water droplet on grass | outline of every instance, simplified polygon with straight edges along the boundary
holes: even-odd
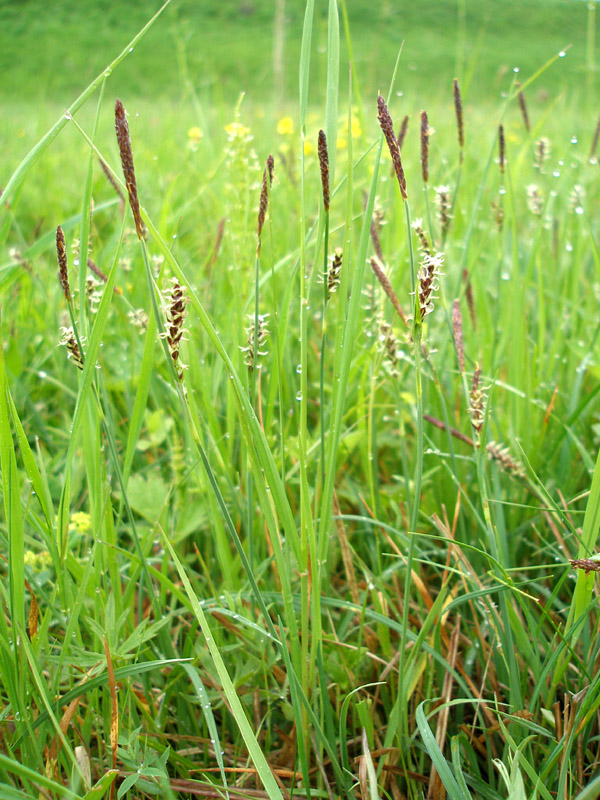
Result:
[[[299,390],[296,394],[296,399],[297,401],[301,401],[303,398],[303,396],[302,391]]]

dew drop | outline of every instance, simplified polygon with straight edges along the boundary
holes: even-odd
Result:
[[[298,364],[296,368],[296,373],[301,374],[302,372],[302,364]]]
[[[557,178],[560,177],[560,171],[558,170],[554,170],[552,174],[553,176],[553,177]]]
[[[501,188],[500,186],[499,193],[501,195],[505,195],[506,193],[506,188],[502,186]]]
[[[513,72],[515,73],[519,73],[520,69],[518,66],[516,66],[513,68]]]
[[[564,51],[560,51],[558,54],[559,58],[564,58],[566,56],[566,52]]]
[[[576,136],[573,136],[570,140],[571,144],[577,144],[578,142],[578,140]]]
[[[510,280],[511,277],[509,273],[505,271],[501,273],[501,276],[502,280],[506,281]]]
[[[296,400],[298,401],[302,401],[303,397],[302,391],[299,390],[296,394]]]
[[[575,209],[575,213],[578,215],[582,215],[584,214],[584,210],[583,207],[579,206],[578,205]]]

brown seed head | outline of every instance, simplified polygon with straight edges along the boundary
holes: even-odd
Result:
[[[71,297],[69,280],[68,275],[68,267],[67,254],[64,233],[60,225],[59,227],[58,225],[56,235],[56,244],[59,269],[59,278],[64,295],[67,303],[71,303]]]
[[[455,111],[457,123],[458,137],[458,142],[461,153],[460,157],[462,162],[462,152],[464,148],[464,129],[463,112],[462,101],[458,81],[455,77],[453,84],[453,90]]]
[[[585,558],[581,559],[570,559],[570,563],[575,569],[579,569],[585,571],[586,575],[590,572],[596,572],[600,571],[600,561],[590,558]]]
[[[118,98],[115,105],[115,126],[122,166],[128,194],[128,198],[134,219],[137,236],[141,240],[146,238],[146,230],[142,221],[137,190],[130,136],[129,129],[124,107]]]
[[[428,167],[429,145],[429,130],[427,113],[423,110],[421,113],[421,129],[420,133],[421,155],[422,176],[425,183],[428,181]]]
[[[329,212],[330,200],[329,171],[328,149],[326,136],[323,130],[320,130],[318,136],[318,154],[320,167],[324,207],[326,212]]]
[[[409,119],[409,115],[405,115],[402,121],[400,129],[398,134],[397,141],[399,150],[401,150],[407,131]]]
[[[99,159],[100,165],[107,179],[117,194],[119,198],[121,206],[121,211],[124,204],[124,197],[120,187],[114,178],[108,167],[105,162],[101,159]]]
[[[462,318],[459,300],[455,298],[452,308],[452,323],[453,335],[457,354],[459,369],[461,373],[464,373],[465,367],[464,345],[463,338],[463,333]]]
[[[272,184],[274,167],[274,159],[272,153],[267,158],[263,175],[259,206],[257,230],[258,235],[257,252],[260,253],[262,229],[265,221],[268,204],[269,190]]]
[[[382,208],[378,204],[376,199],[375,201],[371,223],[370,230],[371,237],[374,249],[378,259],[383,265],[384,261],[379,234],[381,228],[384,215]],[[365,191],[365,209],[368,203],[368,196]]]
[[[385,292],[400,317],[406,326],[409,327],[409,321],[404,311],[401,306],[398,298],[390,283],[389,279],[385,273],[383,268],[376,257],[372,257],[370,261],[372,269]]]
[[[475,330],[477,326],[476,321],[476,317],[473,293],[469,273],[467,269],[463,269],[462,276],[462,280],[465,287],[465,294],[473,329]]]
[[[505,173],[504,172],[505,164],[505,144],[504,129],[502,124],[500,124],[498,130],[499,159],[499,169],[501,174]]]
[[[378,97],[378,119],[386,140],[390,153],[398,181],[403,200],[407,200],[407,195],[406,182],[403,169],[397,140],[394,133],[393,123],[384,99],[380,94]]]
[[[522,116],[525,127],[528,133],[530,132],[530,124],[527,107],[524,94],[522,90],[518,91],[518,101]],[[520,89],[520,84],[516,82],[516,87]]]

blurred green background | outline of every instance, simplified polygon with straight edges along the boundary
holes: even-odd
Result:
[[[505,83],[502,79],[517,65],[525,79],[562,48],[572,45],[567,55],[536,84],[536,92],[552,93],[567,85],[589,94],[595,92],[593,53],[596,22],[595,4],[576,0],[346,0],[358,82],[364,94],[387,86],[401,41],[405,41],[398,89],[410,81],[411,91],[426,91],[430,98],[456,76],[460,77],[464,92],[475,99],[497,93]],[[218,104],[245,91],[249,103],[294,102],[297,94],[297,66],[304,8],[304,0],[173,0],[163,17],[111,79],[111,92],[128,96],[179,98],[186,87],[186,75],[202,100]],[[162,4],[156,0],[12,0],[0,2],[0,101],[49,101],[64,106],[106,66]],[[314,88],[323,86],[319,73],[325,70],[327,0],[317,0],[313,50]],[[347,74],[348,50],[343,51],[342,74]],[[277,42],[283,50],[279,66],[275,65]],[[283,16],[283,24],[276,24],[277,13]]]

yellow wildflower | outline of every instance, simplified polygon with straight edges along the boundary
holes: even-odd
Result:
[[[305,156],[309,156],[313,154],[315,150],[313,143],[309,140],[307,138],[304,142],[304,154]]]
[[[26,550],[24,554],[24,563],[28,566],[35,572],[40,572],[51,565],[52,561],[50,554],[47,550],[43,550],[37,553],[31,550]]]
[[[202,129],[196,126],[188,129],[188,148],[193,152],[197,151],[199,143],[203,135]]]
[[[75,512],[71,517],[69,526],[70,530],[80,533],[84,533],[91,530],[92,524],[90,514],[83,512]]]
[[[347,146],[347,139],[341,136],[338,136],[337,141],[337,148],[340,149],[345,149]]]
[[[360,125],[360,120],[352,114],[351,121],[351,128],[352,138],[359,138],[362,134],[362,129]]]
[[[277,124],[277,133],[281,135],[289,135],[294,133],[294,122],[292,118],[288,116],[280,119]]]

